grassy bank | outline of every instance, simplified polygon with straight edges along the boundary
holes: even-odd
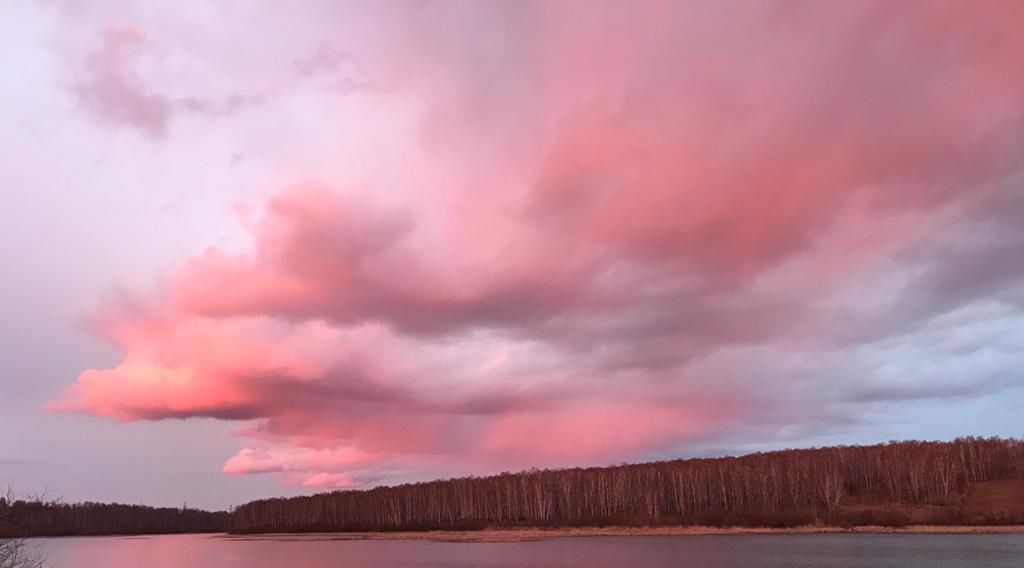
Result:
[[[280,541],[363,540],[421,540],[451,542],[520,542],[569,537],[654,536],[711,535],[771,535],[804,534],[1024,534],[1024,525],[996,526],[948,526],[913,525],[904,527],[861,526],[848,528],[821,526],[808,526],[788,528],[730,528],[691,526],[683,527],[604,527],[488,529],[473,531],[369,532],[334,533],[280,533],[237,535],[222,535],[215,538],[236,541],[267,540]]]

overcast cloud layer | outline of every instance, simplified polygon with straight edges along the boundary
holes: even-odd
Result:
[[[74,166],[84,179],[65,181],[59,192],[110,192],[105,171],[131,171],[131,192],[160,194],[134,210],[135,197],[82,211],[96,225],[171,214],[177,221],[165,228],[138,228],[123,257],[97,268],[77,309],[89,334],[110,342],[115,356],[79,356],[80,373],[46,395],[46,416],[93,414],[123,424],[109,434],[143,421],[230,423],[237,454],[223,456],[223,474],[264,476],[298,488],[345,488],[506,469],[615,462],[836,440],[981,434],[1022,435],[1015,417],[1024,408],[1024,66],[1020,2],[651,2],[337,3],[210,5],[166,13],[147,3],[106,5],[99,13],[46,5],[17,15],[39,28],[19,58],[45,58],[49,110],[32,101],[18,107],[26,124],[38,123],[28,110],[64,113],[67,122],[46,131],[101,145],[121,163]],[[29,378],[3,377],[0,386]]]

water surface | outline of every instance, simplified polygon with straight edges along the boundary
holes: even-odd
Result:
[[[821,534],[817,535],[704,535],[559,538],[532,542],[504,543],[450,543],[412,540],[400,541],[321,541],[225,540],[211,535],[182,535],[135,538],[101,537],[48,539],[40,542],[50,568],[442,568],[451,566],[502,568],[558,568],[567,567],[614,568],[951,568],[955,567],[1016,568],[1024,567],[1024,535],[903,535]]]

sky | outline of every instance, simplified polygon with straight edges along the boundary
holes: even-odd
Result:
[[[220,2],[25,2],[0,3],[0,192],[0,481],[64,499],[226,508],[255,498],[497,472],[906,439],[1024,435],[1024,45],[1022,2],[598,1]]]

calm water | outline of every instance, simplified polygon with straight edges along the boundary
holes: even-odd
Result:
[[[566,538],[524,543],[451,543],[412,541],[227,541],[209,536],[186,535],[139,538],[69,538],[40,541],[50,567],[57,568],[365,568],[434,568],[451,567],[556,568],[561,567],[614,568],[786,568],[809,567],[836,568],[942,568],[949,567],[1024,568],[1024,535],[857,535],[679,536]]]

